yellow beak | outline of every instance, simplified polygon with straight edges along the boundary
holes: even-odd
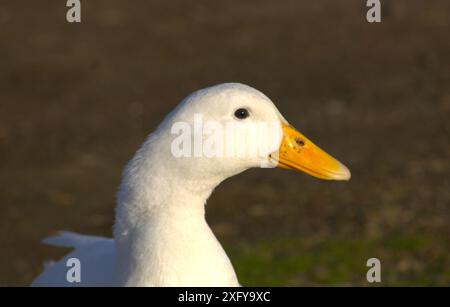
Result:
[[[286,124],[282,124],[283,138],[278,152],[270,155],[270,159],[276,163],[278,167],[301,171],[318,178],[328,180],[349,180],[351,176],[350,172],[347,167],[322,150],[302,134],[296,130],[291,126]]]

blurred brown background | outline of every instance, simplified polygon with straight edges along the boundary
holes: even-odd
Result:
[[[207,203],[208,220],[229,254],[243,285],[367,285],[365,260],[374,256],[381,260],[383,285],[450,285],[449,225],[450,211],[449,155],[450,75],[450,2],[413,0],[382,1],[382,24],[367,24],[365,1],[113,1],[82,1],[82,24],[67,24],[65,1],[43,1],[1,0],[0,9],[0,285],[28,285],[41,270],[43,261],[59,257],[68,251],[39,244],[42,238],[61,229],[111,236],[116,191],[122,168],[146,136],[181,99],[194,90],[222,82],[237,81],[256,87],[271,98],[290,122],[351,169],[353,178],[349,183],[326,182],[285,170],[251,170],[222,184]]]

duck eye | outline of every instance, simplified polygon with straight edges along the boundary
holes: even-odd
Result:
[[[236,110],[234,114],[236,118],[240,119],[244,119],[248,117],[249,117],[249,111],[247,109],[243,108],[240,108]]]

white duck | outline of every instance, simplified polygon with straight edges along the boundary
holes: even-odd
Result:
[[[289,125],[268,97],[257,90],[245,85],[234,83],[226,83],[197,91],[186,98],[181,103],[146,140],[125,169],[119,191],[115,226],[113,239],[64,233],[43,240],[48,244],[75,248],[71,253],[48,268],[34,280],[32,286],[240,286],[232,264],[205,220],[205,203],[215,187],[224,180],[249,168],[270,164],[303,171],[318,178],[334,180],[348,180],[351,174],[346,167],[320,149]],[[235,123],[242,138],[226,136],[223,140],[228,153],[245,148],[243,155],[220,155],[202,154],[195,142],[201,140],[206,146],[208,134],[206,126],[199,128],[197,121],[200,117],[204,122],[209,121],[224,126],[231,123]],[[68,282],[68,258],[78,258],[81,266],[80,282]],[[247,128],[255,124],[270,124],[271,129],[262,134]],[[192,135],[182,136],[179,132],[186,132],[187,127],[193,127],[194,150],[189,147]],[[252,152],[255,146],[269,149],[266,154]],[[173,151],[181,145],[186,145],[181,155]],[[177,127],[177,123],[185,123]]]

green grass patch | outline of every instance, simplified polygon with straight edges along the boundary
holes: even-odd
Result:
[[[399,286],[426,285],[450,285],[450,259],[448,253],[448,242],[442,239],[424,236],[411,236],[399,235],[386,238],[360,239],[331,239],[309,240],[294,238],[274,238],[253,242],[243,242],[226,247],[238,275],[240,282],[245,286],[321,285],[367,285]],[[366,274],[369,269],[366,265],[367,260],[373,257],[380,259],[381,263],[381,274],[382,282],[378,284],[369,284],[366,279]]]

